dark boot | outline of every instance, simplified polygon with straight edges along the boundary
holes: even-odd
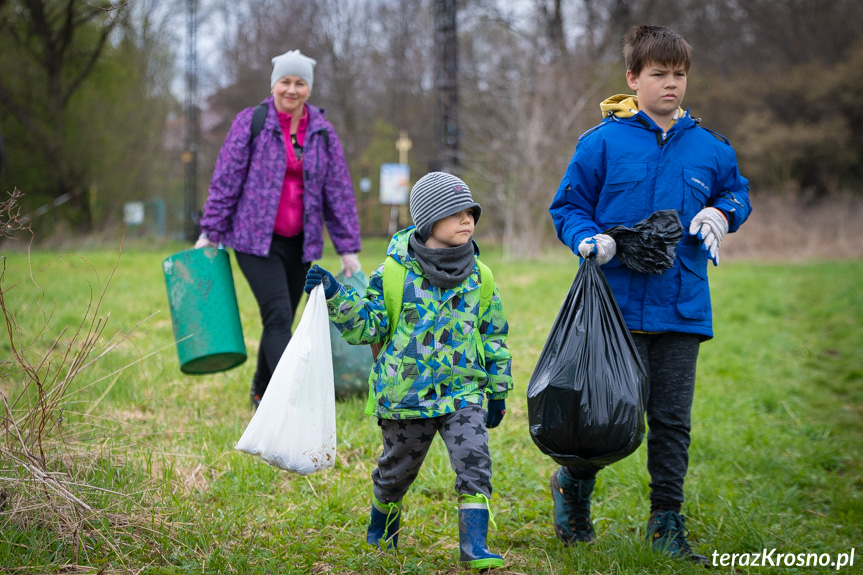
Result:
[[[708,558],[694,553],[687,542],[689,532],[685,525],[685,517],[674,511],[657,511],[652,513],[647,524],[647,538],[655,551],[673,556],[673,557],[686,559],[698,564],[708,565]]]
[[[376,547],[384,551],[391,550],[396,550],[398,541],[398,535],[400,527],[401,501],[385,504],[380,502],[373,496],[370,520],[367,533],[367,543]]]
[[[559,468],[553,475],[550,482],[554,508],[554,526],[556,535],[567,545],[577,542],[588,543],[594,541],[594,532],[590,516],[590,500],[596,479],[586,480],[573,479],[563,468]]]
[[[477,496],[461,496],[459,502],[460,561],[472,569],[486,569],[504,567],[505,563],[502,557],[489,551],[487,544],[487,537],[490,514],[487,497],[477,494]]]
[[[252,409],[256,411],[259,406],[265,390],[266,386],[262,385],[255,377],[251,385],[250,392],[250,404]]]

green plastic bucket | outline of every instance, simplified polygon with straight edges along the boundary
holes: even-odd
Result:
[[[226,250],[207,247],[183,251],[164,259],[163,266],[172,321],[181,371],[190,374],[205,374],[227,370],[242,364],[247,358],[229,256]]]

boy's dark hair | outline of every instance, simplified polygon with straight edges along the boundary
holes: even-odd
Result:
[[[688,73],[691,62],[691,47],[681,35],[664,26],[644,25],[637,25],[631,27],[624,36],[623,53],[627,70],[631,71],[635,75],[639,75],[646,64],[653,63],[672,66],[683,65]]]

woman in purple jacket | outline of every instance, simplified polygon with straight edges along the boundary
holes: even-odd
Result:
[[[322,257],[324,221],[347,276],[361,269],[357,254],[361,248],[360,230],[351,178],[342,147],[332,125],[326,120],[324,111],[307,103],[313,85],[315,61],[294,49],[272,59],[271,94],[262,104],[266,109],[266,117],[257,136],[251,133],[255,107],[244,109],[235,118],[218,157],[201,220],[201,236],[194,247],[216,246],[219,242],[234,249],[238,265],[247,279],[259,306],[263,324],[257,367],[251,387],[251,404],[257,407],[275,368],[291,337],[294,312],[302,294],[306,274],[311,262]]]

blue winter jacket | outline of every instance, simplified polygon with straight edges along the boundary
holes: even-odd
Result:
[[[665,134],[644,112],[610,113],[600,125],[582,135],[550,208],[559,239],[576,253],[582,240],[618,225],[632,226],[657,210],[676,209],[685,232],[677,248],[673,267],[662,274],[654,275],[635,272],[614,258],[602,268],[630,330],[650,332],[670,331],[699,334],[707,338],[713,337],[711,306],[707,273],[708,258],[698,238],[687,232],[692,219],[704,207],[711,206],[721,210],[728,220],[730,233],[736,231],[751,213],[747,181],[739,172],[734,150],[725,139],[699,126],[686,110]],[[620,101],[621,95],[604,102],[603,110],[609,110],[608,102]]]

